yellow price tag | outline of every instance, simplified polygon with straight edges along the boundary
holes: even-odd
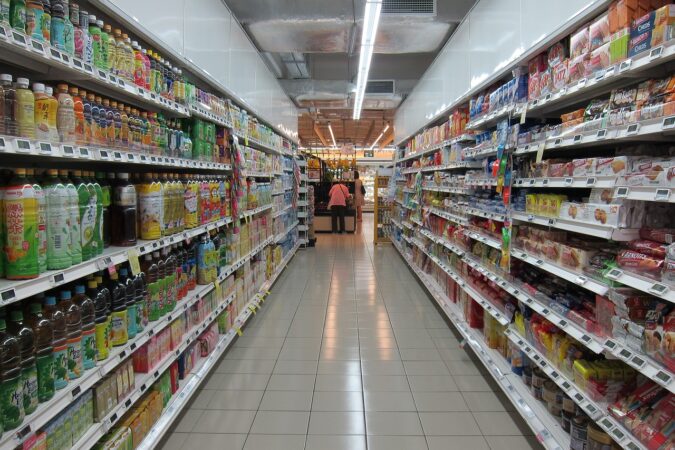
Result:
[[[235,330],[237,334],[237,335],[241,337],[243,334],[241,328],[237,327],[236,326]]]
[[[137,250],[135,249],[131,249],[127,251],[127,255],[131,270],[132,274],[135,275],[139,274],[141,271],[139,261],[139,256],[140,256]]]

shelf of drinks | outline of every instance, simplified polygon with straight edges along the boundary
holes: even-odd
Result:
[[[159,109],[170,114],[174,117],[189,117],[190,113],[186,106],[169,99],[131,83],[108,72],[58,50],[47,43],[33,39],[18,31],[10,28],[5,24],[0,24],[0,46],[3,50],[0,54],[0,60],[40,73],[42,78],[66,80],[72,80],[78,85],[117,99],[150,109]]]
[[[190,344],[198,338],[206,329],[225,309],[235,297],[231,295],[201,322],[184,335],[180,344],[176,349],[169,353],[149,372],[135,375],[135,389],[131,392],[119,403],[99,422],[94,423],[73,447],[79,449],[89,449],[94,447],[98,442],[133,406],[152,385],[187,348]]]
[[[67,283],[69,283],[98,271],[105,270],[112,265],[116,265],[129,261],[129,253],[136,252],[138,256],[154,251],[159,250],[164,247],[190,239],[210,230],[231,223],[231,218],[226,218],[157,240],[139,240],[135,246],[127,247],[110,247],[105,249],[101,255],[63,270],[52,270],[42,273],[39,277],[25,280],[0,280],[0,305],[5,306]]]
[[[658,362],[646,355],[629,348],[626,344],[614,339],[598,335],[593,332],[587,331],[553,308],[535,294],[531,294],[529,288],[511,277],[495,270],[486,267],[480,262],[460,248],[427,230],[420,230],[421,234],[433,241],[444,246],[458,255],[472,268],[477,270],[501,288],[512,295],[592,351],[597,354],[607,352],[622,360],[654,381],[673,392],[675,388],[675,375]],[[609,289],[606,285],[568,271],[570,278],[574,277],[587,279],[581,286],[586,287],[596,288],[596,283],[600,288]],[[492,247],[501,248],[501,244],[494,238],[486,238],[486,242],[492,242]],[[517,257],[519,250],[512,250],[512,254]],[[467,232],[467,235],[477,235],[477,233]],[[576,278],[570,281],[579,284]]]
[[[149,164],[158,167],[189,169],[201,169],[230,172],[233,168],[230,164],[202,161],[159,155],[141,153],[137,152],[91,146],[47,142],[8,136],[0,136],[0,154],[9,154],[14,155],[46,158],[58,160],[89,162],[98,162],[129,165],[134,164],[145,165]]]
[[[250,171],[244,170],[243,172],[242,170],[242,175],[247,178],[263,178],[267,179],[274,178],[274,175],[271,173],[259,171]]]
[[[470,142],[475,140],[475,137],[471,134],[463,134],[459,136],[451,139],[449,139],[437,144],[433,144],[417,151],[416,152],[401,158],[396,161],[396,163],[399,163],[418,158],[447,146],[462,142]]]
[[[291,204],[287,204],[283,209],[276,211],[273,212],[272,215],[273,218],[276,218],[282,215],[294,206]]]
[[[261,206],[257,208],[240,213],[240,219],[245,219],[256,215],[267,211],[272,209],[272,204],[268,204],[268,205]]]
[[[287,229],[277,235],[274,239],[275,243],[279,243],[283,241],[290,232],[299,225],[299,221],[296,220],[295,222],[290,225]]]
[[[570,437],[561,427],[558,421],[548,412],[543,404],[535,399],[519,377],[512,373],[509,365],[502,355],[487,347],[480,332],[469,327],[463,319],[463,315],[456,305],[452,303],[438,286],[435,281],[422,271],[408,258],[398,242],[392,241],[395,248],[424,285],[452,323],[457,330],[462,336],[512,404],[535,434],[540,443],[548,450],[567,450],[570,445]]]
[[[548,226],[585,235],[618,241],[630,241],[639,238],[639,230],[635,229],[628,229],[620,228],[609,225],[596,224],[586,223],[568,219],[546,217],[520,212],[513,212],[512,219],[518,221],[537,224],[537,225]]]
[[[0,449],[13,449],[33,432],[40,429],[69,405],[74,400],[93,386],[133,353],[136,349],[141,347],[153,336],[158,334],[164,329],[180,314],[188,309],[215,288],[215,284],[211,283],[206,285],[200,285],[186,298],[177,303],[174,311],[154,322],[145,330],[131,339],[123,346],[114,349],[106,360],[98,362],[96,368],[85,372],[83,376],[77,380],[77,384],[73,384],[58,392],[53,399],[39,406],[35,412],[25,418],[24,423],[19,429],[13,432],[6,432],[0,439]],[[223,270],[218,282],[221,282],[268,245],[272,243],[274,239],[270,238],[251,252]]]
[[[559,387],[594,421],[612,437],[618,445],[627,450],[647,450],[640,442],[633,438],[631,433],[613,417],[607,411],[606,406],[594,400],[575,384],[573,380],[564,374],[550,362],[547,358],[516,331],[512,326],[505,330],[505,335],[533,361],[539,368],[543,370],[554,383]]]

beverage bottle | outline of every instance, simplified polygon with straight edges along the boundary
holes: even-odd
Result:
[[[84,128],[83,133],[83,145],[89,145],[93,143],[93,124],[92,107],[92,103],[89,101],[87,91],[81,89],[79,92],[83,107]]]
[[[72,96],[68,93],[68,84],[59,84],[57,87],[57,96],[56,98],[58,102],[57,126],[60,142],[65,143],[75,143],[75,119],[74,102]]]
[[[99,255],[103,253],[104,246],[104,242],[103,238],[104,234],[103,192],[102,187],[98,182],[93,171],[87,172],[88,182],[88,187],[92,188],[96,196],[96,216],[95,239],[97,254]]]
[[[169,120],[166,125],[166,137],[167,135],[166,143],[167,141],[166,153],[170,156],[182,157],[178,153],[176,136],[176,132],[173,121]]]
[[[94,40],[91,31],[90,16],[87,11],[80,11],[80,26],[86,39],[84,42],[83,55],[83,59],[84,63],[94,65]]]
[[[104,67],[102,60],[103,55],[101,45],[101,35],[102,31],[97,20],[95,15],[89,15],[89,33],[92,45],[92,61],[95,67],[103,69]]]
[[[73,3],[71,6],[71,21],[74,27],[74,56],[84,62],[86,55],[86,49],[88,37],[88,12],[80,10],[79,5]],[[87,19],[83,22],[83,18]]]
[[[54,381],[54,354],[53,341],[54,335],[53,326],[49,319],[42,312],[42,307],[41,303],[35,301],[30,304],[29,313],[25,320],[32,329],[35,340],[35,356],[37,371],[37,398],[40,403],[48,401],[53,397],[55,392]]]
[[[125,78],[124,74],[123,59],[123,48],[122,33],[120,29],[115,29],[110,36],[110,48],[111,56],[110,54],[111,64],[111,73],[115,74],[121,78]]]
[[[166,310],[167,298],[166,275],[166,261],[159,252],[153,252],[153,259],[156,261],[158,270],[159,290],[159,303],[158,307],[160,316],[164,314]]]
[[[40,25],[42,33],[42,38],[44,42],[51,43],[51,4],[50,0],[42,0],[43,8],[43,12]]]
[[[70,223],[71,217],[71,199],[67,187],[59,177],[57,169],[49,169],[47,179],[45,180],[44,187],[46,197],[47,213],[47,239],[48,243],[47,254],[47,268],[50,270],[58,270],[67,268],[71,266],[73,261]]]
[[[151,124],[148,118],[148,115],[145,111],[140,113],[141,121],[141,147],[144,152],[149,152],[153,154],[157,154],[156,147],[152,145]]]
[[[122,118],[120,110],[117,101],[112,101],[110,105],[113,113],[114,135],[114,142],[116,148],[125,148],[124,144],[121,139],[122,122]]]
[[[141,115],[144,121],[147,121],[148,129],[147,137],[145,134],[143,139],[145,150],[152,154],[162,154],[158,151],[159,147],[159,127],[154,114],[148,114],[144,112]]]
[[[92,300],[94,311],[94,326],[95,348],[95,360],[99,361],[107,359],[109,355],[107,343],[109,339],[108,332],[108,321],[106,297],[98,288],[98,284],[95,279],[87,281],[87,296]]]
[[[95,306],[93,301],[85,292],[85,288],[84,284],[77,284],[75,287],[75,295],[72,299],[72,302],[79,307],[81,318],[81,350],[82,368],[87,371],[95,366],[96,356],[95,327]]]
[[[38,196],[33,185],[27,178],[26,169],[16,169],[14,176],[4,191],[4,198],[5,210],[4,219],[6,230],[5,245],[6,275],[7,279],[28,279],[37,277],[40,273],[39,254],[39,207]]]
[[[111,307],[112,311],[111,318],[111,340],[113,346],[122,346],[128,342],[128,316],[127,309],[126,288],[123,284],[119,282],[119,278],[116,271],[110,274],[109,289],[111,297]]]
[[[16,336],[8,332],[5,317],[1,315],[0,320],[0,373],[2,381],[2,386],[0,398],[0,406],[2,410],[2,421],[5,429],[8,430],[18,427],[23,421],[25,414],[23,403],[23,387],[21,383],[21,364],[20,343]]]
[[[104,297],[106,306],[107,326],[107,330],[106,335],[107,339],[105,343],[107,345],[108,353],[113,349],[112,340],[112,294],[107,284],[103,280],[103,276],[104,272],[99,272],[95,274],[95,279],[98,285],[98,289]]]
[[[151,65],[150,60],[147,49],[142,49],[143,62],[144,70],[144,81],[143,88],[150,90],[151,82]]]
[[[113,190],[113,200],[111,208],[111,224],[112,244],[118,246],[130,246],[135,245],[137,241],[136,226],[137,225],[136,192],[134,186],[129,181],[129,173],[118,173],[116,176],[117,182]]]
[[[103,142],[100,141],[101,132],[100,129],[100,108],[96,101],[96,98],[94,94],[89,93],[87,96],[87,101],[84,106],[85,106],[85,120],[87,117],[87,104],[90,109],[91,120],[90,125],[91,135],[90,144],[103,145]]]
[[[16,89],[15,116],[18,127],[18,132],[19,136],[29,139],[35,139],[35,122],[34,118],[35,114],[35,100],[33,92],[28,88],[29,84],[29,80],[25,78],[17,78]]]
[[[35,357],[35,338],[33,329],[24,322],[23,312],[19,309],[11,310],[8,326],[8,332],[17,338],[19,342],[21,361],[21,380],[23,409],[26,415],[32,414],[37,408],[39,402],[38,397],[38,378]]]
[[[9,18],[9,22],[12,28],[22,33],[26,33],[26,5],[25,0],[11,0],[10,5]]]
[[[42,28],[41,30],[42,18],[44,12],[44,8],[41,0],[28,0],[26,3],[26,34],[32,38],[39,41],[43,41]]]
[[[229,216],[228,205],[227,186],[225,177],[221,176],[218,178],[218,182],[220,205],[220,218],[223,219]]]
[[[97,27],[102,30],[100,34],[101,40],[101,56],[100,54],[101,62],[101,68],[107,71],[111,70],[110,62],[111,49],[110,43],[111,39],[110,35],[111,27],[108,25],[104,25],[103,20],[97,20]]]
[[[220,275],[222,270],[224,270],[229,264],[228,240],[225,231],[224,227],[219,230],[218,235],[218,247],[217,245],[218,253],[218,275]]]
[[[90,208],[92,208],[94,216],[92,225],[91,252],[91,256],[92,258],[96,257],[99,253],[100,224],[102,211],[99,207],[101,200],[98,196],[98,193],[90,177],[89,171],[83,171],[82,173],[81,180],[85,185],[89,193],[89,200]]]
[[[173,253],[171,252],[169,247],[165,247],[163,251],[165,259],[166,287],[166,292],[165,313],[168,313],[174,310],[177,302],[177,294],[176,290],[177,286],[176,273],[176,259]]]
[[[173,256],[175,259],[175,292],[176,302],[181,301],[184,297],[184,291],[183,266],[182,254],[180,251],[180,247],[178,244],[174,244],[171,251]]]
[[[189,247],[185,250],[187,251],[188,273],[188,290],[192,290],[196,288],[197,282],[197,262],[198,244],[197,240],[193,240],[189,243]]]
[[[156,251],[151,254],[146,254],[142,263],[142,272],[146,274],[147,288],[149,294],[148,315],[149,321],[157,321],[161,316],[161,299],[159,271],[155,254],[159,255]]]
[[[74,132],[73,131],[74,142],[79,145],[86,145],[85,138],[85,132],[84,134],[85,127],[84,106],[82,98],[77,87],[70,87],[69,92],[73,102]]]
[[[65,49],[66,53],[72,57],[74,54],[75,45],[74,40],[74,25],[71,19],[69,4],[69,0],[62,0],[64,7],[64,37]],[[79,16],[79,6],[77,10]]]
[[[134,84],[141,87],[145,87],[145,66],[142,52],[140,47],[137,41],[132,41],[132,47],[134,55],[133,78]]]
[[[66,319],[67,349],[68,379],[71,380],[80,378],[83,372],[82,345],[82,326],[81,311],[78,305],[75,304],[72,299],[72,294],[70,290],[63,290],[60,295],[59,308],[64,314]]]
[[[132,42],[128,34],[124,33],[122,34],[123,44],[122,48],[123,50],[124,60],[125,74],[126,80],[133,84],[134,81],[134,74],[133,76],[135,62],[134,53],[132,46]]]
[[[50,86],[45,86],[45,93],[47,97],[46,101],[48,106],[47,113],[47,120],[50,132],[50,142],[59,142],[60,139],[58,129],[58,117],[59,103],[57,99],[54,95],[53,88]]]
[[[162,204],[163,198],[163,188],[161,183],[154,179],[151,173],[145,173],[139,190],[140,212],[140,224],[141,222],[140,233],[141,239],[150,240],[160,239],[162,235],[162,218],[163,208]]]
[[[212,259],[215,248],[213,243],[208,235],[206,234],[201,236],[198,249],[197,262],[197,284],[203,285],[208,284],[214,281],[212,278],[212,268],[213,264]]]
[[[209,181],[210,190],[211,194],[211,220],[219,220],[221,216],[220,205],[221,207],[220,189],[218,180],[214,177],[210,176],[211,178]]]
[[[129,339],[133,339],[137,333],[136,322],[137,318],[137,314],[135,292],[135,288],[133,282],[133,278],[126,267],[124,267],[119,270],[119,281],[125,288],[125,297],[127,312],[127,335]]]
[[[185,228],[190,229],[195,228],[198,224],[198,201],[199,193],[198,186],[193,177],[187,178],[187,175],[183,183],[184,189],[183,202],[184,204]]]
[[[52,0],[51,17],[51,28],[50,35],[51,45],[57,49],[65,52],[66,48],[66,38],[65,33],[66,21],[65,10],[63,0]]]
[[[176,226],[177,232],[181,232],[185,230],[186,226],[186,215],[185,202],[184,198],[186,185],[183,182],[183,181],[178,174],[174,174],[175,204],[175,216]]]
[[[102,230],[101,228],[102,245],[103,249],[109,247],[111,242],[111,213],[110,209],[111,205],[111,183],[106,178],[106,174],[102,172],[96,172],[96,181],[101,190],[100,194],[101,198],[102,213],[101,218]],[[114,180],[114,174],[109,172],[108,176]]]
[[[187,296],[189,288],[190,288],[189,277],[190,268],[188,258],[188,253],[186,250],[184,242],[181,242],[178,246],[178,260],[181,266],[181,279],[180,284],[182,291],[181,298],[185,298]]]
[[[105,131],[104,136],[106,144],[109,148],[116,148],[115,136],[115,132],[114,113],[110,106],[110,101],[107,99],[103,99],[102,102],[103,110],[105,113]]]
[[[92,198],[92,193],[88,187],[86,182],[82,179],[82,171],[77,170],[71,172],[71,178],[78,194],[78,203],[80,218],[80,239],[82,255],[82,260],[87,261],[96,255],[96,251],[93,246],[95,233],[96,219],[96,197]]]
[[[35,135],[36,139],[47,142],[59,142],[53,138],[58,135],[55,126],[53,130],[50,127],[50,122],[49,118],[50,114],[50,97],[45,92],[45,86],[41,83],[33,83],[33,91],[35,100],[34,109]]]
[[[106,111],[103,105],[102,97],[98,96],[94,96],[94,106],[92,110],[92,114],[97,123],[96,132],[97,130],[96,141],[101,145],[105,146],[108,144],[107,139],[107,118]]]
[[[43,312],[46,318],[50,321],[53,328],[53,337],[54,377],[54,386],[57,391],[67,386],[68,382],[68,347],[67,340],[66,317],[64,313],[56,304],[56,297],[51,295],[45,296]]]
[[[156,130],[157,136],[157,146],[161,150],[157,153],[162,154],[169,156],[176,156],[169,151],[167,135],[167,129],[166,122],[163,115],[159,114],[153,113],[153,119],[155,120],[157,128]]]
[[[73,182],[69,179],[67,170],[59,170],[58,173],[60,180],[65,187],[68,195],[67,208],[66,206],[68,228],[70,235],[68,240],[70,247],[71,265],[82,263],[82,251],[81,242],[82,242],[80,210],[79,205],[79,193]]]
[[[145,285],[144,276],[142,272],[141,272],[133,276],[134,298],[136,313],[136,329],[137,333],[141,333],[144,330],[148,323],[148,311],[146,297],[147,293]]]
[[[12,136],[17,134],[16,115],[16,93],[15,89],[12,85],[12,76],[8,74],[0,74],[0,133],[6,135]]]
[[[140,151],[142,146],[140,135],[141,134],[140,127],[139,119],[137,116],[137,111],[135,108],[127,107],[126,111],[129,117],[129,137],[130,149]]]
[[[120,133],[120,147],[126,149],[131,148],[130,137],[129,120],[128,109],[125,105],[120,103],[119,106],[121,126]]]

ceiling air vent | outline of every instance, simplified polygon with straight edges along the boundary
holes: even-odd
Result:
[[[365,93],[368,94],[394,94],[394,89],[395,85],[394,80],[373,80],[367,82]]]
[[[383,0],[381,14],[397,15],[436,15],[436,0]]]

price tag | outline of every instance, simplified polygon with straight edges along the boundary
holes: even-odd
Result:
[[[671,117],[664,118],[662,124],[662,129],[665,130],[671,129],[675,127],[675,116],[671,116]]]
[[[586,277],[582,276],[577,276],[575,280],[575,283],[579,285],[583,285],[588,281]]]
[[[10,289],[0,292],[0,299],[1,299],[3,303],[6,303],[16,299],[16,295],[15,291],[12,287],[11,289]]]
[[[99,150],[99,156],[101,160],[109,160],[109,156],[108,151],[104,150]]]
[[[70,57],[68,54],[64,53],[62,53],[61,56],[62,61],[67,65],[70,65],[71,61]]]
[[[47,155],[51,155],[53,151],[52,149],[52,145],[49,143],[43,142],[39,142],[38,145],[40,154]]]
[[[126,83],[124,79],[119,78],[117,83],[119,87],[126,90]]]
[[[589,177],[588,179],[587,177],[586,184],[587,186],[591,186],[595,185],[597,180],[596,179],[595,177]]]
[[[598,140],[605,139],[607,134],[607,130],[605,129],[600,129],[602,130],[598,130],[596,134],[596,139]]]
[[[135,249],[130,249],[127,251],[127,255],[132,273],[134,276],[140,273],[141,271],[139,261],[139,252]]]
[[[113,156],[115,160],[121,162],[122,160],[122,153],[118,151],[114,151],[116,152],[113,152]]]
[[[595,73],[595,81],[597,82],[603,79],[605,75],[605,71],[604,70],[600,70]]]
[[[90,159],[91,157],[91,155],[88,148],[84,147],[80,147],[79,150],[80,157],[86,159]]]
[[[150,158],[152,163],[156,163],[157,162],[157,158],[155,156],[151,156]]]
[[[580,87],[586,86],[585,85],[587,81],[587,79],[586,78],[582,78],[577,82],[577,86]]]
[[[649,292],[661,296],[663,296],[669,289],[668,287],[662,284],[658,283],[656,283],[649,288]]]
[[[620,63],[619,68],[619,72],[621,73],[627,71],[625,70],[629,70],[632,64],[632,59],[628,59]]]
[[[655,376],[654,378],[659,382],[665,385],[669,384],[671,380],[671,376],[660,369]]]
[[[65,281],[65,277],[63,273],[60,273],[56,274],[51,277],[51,281],[52,285],[58,285],[64,282]]]
[[[639,122],[628,126],[626,130],[626,136],[630,136],[635,135],[638,133],[640,126]]]
[[[90,65],[92,64],[84,63],[84,68],[85,72],[86,72],[93,75],[93,67]]]
[[[13,30],[12,30],[12,39],[15,44],[21,46],[25,47],[27,43],[26,38],[27,37],[17,31]]]
[[[542,184],[544,187],[548,186],[549,182],[549,180],[550,179],[546,178],[542,180]]]
[[[146,93],[144,89],[141,87],[137,87],[137,93],[141,96],[145,97]]]
[[[605,276],[608,278],[614,280],[618,280],[623,274],[623,272],[619,269],[611,269]]]
[[[146,155],[142,154],[140,156],[140,161],[143,163],[147,163],[148,161],[148,159]]]
[[[2,137],[0,137],[0,152],[5,152],[6,150],[6,143],[4,138]]]
[[[74,147],[69,145],[63,145],[62,147],[62,151],[64,156],[75,157],[76,155],[74,149]]]
[[[97,69],[97,74],[100,79],[106,81],[108,81],[107,75],[105,71],[100,69]]]
[[[109,74],[109,81],[114,84],[117,84],[117,77],[115,75],[111,74]]]
[[[135,162],[135,155],[132,153],[127,153],[127,160],[130,162]]]
[[[77,58],[73,58],[72,63],[75,68],[82,70],[84,69],[84,65],[83,61]]]
[[[6,28],[4,26],[0,25],[0,39],[5,40],[7,40],[8,39],[7,32]]]
[[[658,46],[660,47],[653,48],[650,52],[649,56],[650,60],[653,60],[660,57],[662,55],[664,47],[662,46]]]
[[[554,141],[553,146],[556,147],[561,145],[563,140],[562,138],[556,138]]]
[[[662,189],[657,189],[655,195],[655,201],[666,201],[669,199],[671,191],[670,189],[664,189],[666,188]]]
[[[619,187],[615,189],[614,198],[618,199],[621,198],[627,198],[629,193],[629,188],[627,187]]]
[[[31,38],[31,42],[30,49],[38,53],[40,53],[44,54],[44,46],[41,42]]]
[[[25,139],[15,139],[15,147],[18,152],[23,153],[30,153],[32,150],[32,146],[30,141]]]
[[[574,144],[581,142],[583,137],[581,134],[578,134],[573,137],[573,143],[576,143]]]
[[[563,182],[564,186],[568,187],[572,185],[574,180],[570,177],[566,177]]]

